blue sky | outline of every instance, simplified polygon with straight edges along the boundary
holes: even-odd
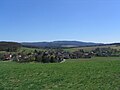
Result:
[[[120,42],[120,0],[0,0],[0,41],[16,41],[20,42],[39,41],[45,41],[66,40],[76,40],[80,41],[97,42],[102,42],[106,43],[113,42]]]

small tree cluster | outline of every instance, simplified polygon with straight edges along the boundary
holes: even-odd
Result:
[[[113,49],[109,47],[107,48],[97,48],[91,52],[94,52],[95,56],[107,57],[110,56],[120,56],[119,53],[120,51],[116,50],[117,49]]]

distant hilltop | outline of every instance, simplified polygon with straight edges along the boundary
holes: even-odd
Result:
[[[20,43],[25,46],[38,47],[78,47],[85,46],[89,46],[102,45],[102,43],[96,43],[88,42],[74,41],[55,41],[51,42],[28,42]]]
[[[46,42],[26,42],[20,43],[14,42],[0,41],[0,46],[1,50],[3,47],[8,48],[9,47],[13,47],[14,48],[23,46],[24,47],[31,47],[35,48],[33,47],[38,48],[67,48],[74,47],[72,48],[76,47],[80,47],[93,46],[100,46],[113,45],[120,46],[120,43],[114,43],[108,44],[98,43],[88,42],[74,41],[60,41]]]

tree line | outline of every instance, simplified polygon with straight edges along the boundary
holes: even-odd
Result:
[[[20,43],[12,42],[0,42],[0,51],[15,52],[19,49],[20,49],[22,45]]]

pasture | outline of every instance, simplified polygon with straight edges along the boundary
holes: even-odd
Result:
[[[0,61],[0,90],[120,90],[120,58],[118,57],[95,57],[91,59],[86,59],[68,60],[64,63],[43,64],[41,63],[25,63],[5,62]]]
[[[72,52],[76,51],[80,49],[84,49],[82,50],[87,51],[95,50],[97,48],[109,48],[110,47],[112,49],[120,50],[120,46],[112,45],[108,45],[106,46],[94,46],[82,47],[74,48],[70,48],[64,49],[65,51]]]

